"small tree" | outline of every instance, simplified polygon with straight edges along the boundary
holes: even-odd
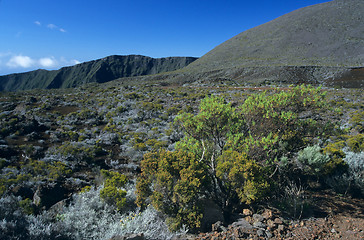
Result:
[[[277,171],[279,158],[297,151],[320,134],[318,130],[319,122],[301,117],[306,113],[312,114],[321,107],[323,94],[317,89],[309,87],[300,86],[283,92],[271,94],[265,93],[254,95],[248,98],[240,108],[233,108],[230,103],[225,103],[223,98],[215,96],[207,97],[201,101],[198,115],[187,113],[179,115],[175,121],[185,134],[185,138],[176,143],[175,152],[161,151],[146,154],[141,164],[142,173],[138,180],[137,185],[138,196],[137,203],[141,206],[151,203],[158,209],[172,217],[170,222],[174,229],[183,223],[194,229],[199,228],[202,217],[204,199],[211,199],[222,209],[227,222],[234,208],[242,203],[249,204],[262,199],[268,196],[271,184],[276,181],[275,175]]]

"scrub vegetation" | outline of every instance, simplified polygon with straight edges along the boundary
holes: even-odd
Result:
[[[358,89],[328,89],[302,85],[280,87],[229,87],[225,85],[206,86],[202,85],[190,86],[169,85],[162,82],[141,83],[111,82],[106,84],[91,84],[72,89],[44,90],[33,90],[15,93],[0,93],[0,238],[9,239],[110,239],[115,236],[143,233],[147,239],[171,239],[178,235],[210,230],[212,224],[219,220],[227,225],[234,221],[234,216],[245,208],[258,209],[262,206],[273,206],[289,218],[296,219],[314,214],[310,210],[315,203],[310,201],[309,192],[332,191],[341,196],[364,198],[364,167],[363,96]],[[211,219],[206,213],[213,210],[219,213],[217,218]]]

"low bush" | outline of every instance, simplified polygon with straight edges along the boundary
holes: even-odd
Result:
[[[101,170],[101,173],[104,178],[106,178],[104,185],[104,186],[100,192],[100,197],[107,203],[111,205],[115,205],[116,206],[118,210],[123,210],[121,209],[125,206],[126,200],[126,196],[127,192],[123,189],[120,189],[126,186],[125,185],[127,181],[126,176],[117,172],[109,171],[105,170]]]
[[[182,231],[173,233],[169,231],[163,217],[153,207],[149,206],[143,211],[136,210],[123,214],[117,211],[115,206],[110,205],[103,201],[99,201],[102,188],[96,189],[92,187],[89,191],[73,195],[73,200],[69,206],[65,208],[58,218],[57,226],[51,226],[55,229],[62,229],[61,235],[66,235],[69,239],[73,239],[77,240],[86,239],[105,240],[110,239],[116,236],[123,236],[132,233],[143,233],[147,239],[157,239],[155,240],[173,239],[177,235],[186,232]],[[127,191],[133,193],[133,188]],[[131,195],[126,195],[127,199]]]
[[[325,167],[326,165],[330,160],[329,156],[321,152],[321,148],[317,145],[313,145],[315,146],[308,146],[299,152],[298,155],[297,159],[301,165],[305,173],[314,175],[318,176],[324,174],[325,170],[326,171]]]
[[[304,216],[304,215],[308,210],[310,206],[309,201],[306,195],[304,187],[302,185],[294,183],[295,182],[288,182],[286,186],[284,188],[283,193],[280,200],[279,201],[279,205],[278,203],[279,208],[283,210],[285,214],[295,219],[299,219]]]
[[[335,190],[340,193],[345,194],[349,193],[355,196],[362,197],[364,196],[364,152],[356,153],[345,149],[345,157],[343,160],[347,166],[347,170],[344,172],[340,172],[331,176],[327,177],[325,180],[327,184]]]

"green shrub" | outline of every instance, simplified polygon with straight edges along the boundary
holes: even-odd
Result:
[[[118,189],[117,187],[113,186],[108,186],[106,185],[100,192],[100,197],[107,203],[116,206],[118,210],[120,210],[125,206],[126,200],[126,191],[124,190]]]
[[[311,118],[305,118],[301,116],[309,112],[312,114],[319,114],[323,112],[328,104],[324,101],[325,93],[322,93],[320,88],[315,89],[311,87],[302,85],[283,91],[273,94],[266,92],[249,96],[240,108],[245,120],[251,136],[255,139],[259,139],[271,135],[275,141],[271,147],[263,149],[259,148],[255,151],[252,151],[250,156],[256,159],[267,160],[271,161],[278,157],[283,152],[269,152],[273,149],[279,149],[278,145],[285,146],[284,151],[293,153],[300,149],[311,141],[313,136],[322,136],[325,132],[327,135],[327,129],[321,124]],[[262,156],[268,152],[269,158]]]
[[[225,185],[226,192],[230,194],[229,199],[233,199],[235,194],[237,194],[241,202],[249,204],[264,197],[265,197],[266,192],[269,188],[269,184],[265,176],[263,167],[259,165],[253,160],[248,158],[245,153],[241,153],[234,151],[229,150],[224,152],[219,158],[216,170],[217,176]]]
[[[105,170],[101,170],[101,172],[102,176],[106,178],[103,189],[100,192],[100,196],[103,200],[109,204],[114,205],[116,206],[118,210],[122,210],[125,205],[126,201],[126,191],[122,189],[125,185],[127,181],[126,176],[117,172],[109,171]]]
[[[270,197],[271,186],[279,180],[277,168],[281,157],[291,156],[304,146],[314,141],[314,137],[321,137],[326,128],[321,131],[321,123],[308,118],[300,117],[307,112],[319,113],[325,105],[324,96],[321,90],[303,86],[299,86],[278,93],[270,94],[266,92],[250,96],[245,101],[240,107],[235,108],[221,97],[216,96],[206,97],[201,101],[198,114],[183,113],[175,118],[176,131],[182,131],[185,137],[176,143],[174,152],[162,150],[145,154],[141,164],[142,173],[137,182],[137,205],[144,206],[151,202],[154,207],[171,217],[169,221],[171,228],[179,228],[183,222],[191,229],[196,229],[200,227],[204,205],[204,200],[208,199],[213,201],[223,212],[227,222],[233,209],[243,203],[250,204]],[[319,174],[329,160],[326,155],[320,154],[308,155],[312,152],[302,152],[302,160],[315,174]]]
[[[132,100],[141,98],[141,94],[140,96],[139,94],[135,92],[132,92],[124,94],[124,97],[128,99],[132,99]]]
[[[297,158],[299,162],[303,164],[304,171],[310,174],[317,175],[321,174],[325,171],[325,167],[327,163],[328,163],[330,159],[328,155],[322,153],[320,147],[316,145],[312,146],[309,146],[299,152]]]
[[[173,230],[179,229],[184,223],[192,229],[200,228],[203,208],[202,207],[203,200],[202,195],[206,193],[207,176],[206,167],[200,162],[194,154],[183,151],[179,151],[171,152],[163,150],[159,152],[145,154],[142,163],[143,171],[137,182],[137,191],[138,195],[137,202],[138,206],[147,206],[149,198],[155,208],[166,213],[170,216],[170,228]]]
[[[350,122],[353,126],[356,129],[361,133],[363,133],[364,131],[364,111],[362,110],[358,110],[353,113],[351,118],[350,121]]]
[[[160,141],[156,139],[150,139],[148,140],[144,143],[150,147],[154,150],[159,150],[157,149],[163,148],[168,146],[167,142],[163,141]]]
[[[358,153],[362,151],[364,151],[364,134],[356,134],[358,135],[350,136],[347,139],[347,144],[350,149],[354,152]]]
[[[22,170],[27,172],[31,174],[34,178],[42,179],[46,179],[50,181],[55,181],[59,179],[67,177],[71,172],[71,168],[70,170],[63,162],[56,161],[51,163],[47,163],[43,161],[30,159],[22,166]]]
[[[102,176],[106,179],[105,181],[105,185],[110,186],[114,186],[119,188],[124,187],[127,181],[127,180],[126,176],[120,173],[112,171],[108,171],[103,169],[101,171]]]
[[[5,167],[7,162],[6,159],[0,158],[0,170],[4,167]]]
[[[101,146],[95,145],[84,145],[80,143],[70,142],[66,142],[62,144],[64,145],[59,146],[57,150],[55,150],[55,153],[57,153],[67,157],[70,156],[78,160],[83,160],[91,162],[93,161],[95,157],[100,156],[106,155],[108,153],[107,152],[103,150]]]
[[[19,201],[19,205],[22,210],[23,210],[25,214],[30,215],[35,214],[35,210],[36,210],[35,206],[32,201],[31,199],[27,198],[26,199]]]
[[[80,192],[80,193],[84,193],[90,191],[91,190],[91,186],[86,186],[82,188]]]
[[[142,108],[143,109],[147,111],[159,111],[163,109],[163,105],[161,104],[159,104],[151,102],[142,102],[141,106]]]

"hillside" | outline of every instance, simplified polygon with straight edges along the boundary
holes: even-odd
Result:
[[[308,80],[316,80],[340,77],[343,73],[347,73],[353,68],[364,66],[364,23],[363,19],[364,1],[358,0],[337,0],[302,8],[282,16],[274,20],[241,33],[218,46],[187,67],[184,72],[195,73],[206,73],[210,76],[220,76],[235,78],[261,80],[284,80],[289,79],[293,76],[302,77]],[[363,82],[364,77],[357,81]]]
[[[39,70],[17,74],[12,74],[4,76],[0,76],[0,91],[13,91],[40,88],[42,89],[61,88],[67,88],[79,86],[86,83],[96,82],[101,83],[110,81],[119,78],[145,75],[154,74],[171,71],[184,67],[195,60],[197,58],[189,57],[171,57],[155,59],[154,58],[138,55],[121,56],[115,55],[100,59],[83,63],[53,71]]]

